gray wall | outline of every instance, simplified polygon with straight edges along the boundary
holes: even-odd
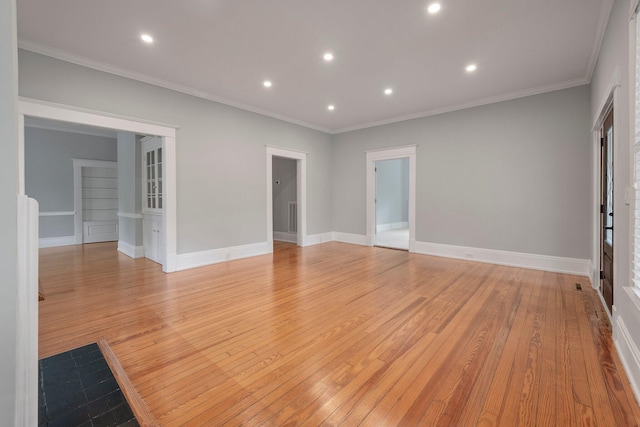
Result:
[[[297,161],[294,159],[283,158],[275,156],[273,158],[272,176],[273,180],[273,231],[288,232],[288,203],[297,201]],[[279,184],[275,183],[279,180]]]
[[[409,168],[409,162],[408,158],[403,158],[399,159],[384,160],[376,162],[376,225],[392,224],[403,222],[408,222]]]
[[[424,118],[340,134],[334,138],[333,165],[333,203],[335,207],[333,219],[335,231],[365,235],[365,150],[417,144],[417,182],[416,241],[555,256],[588,259],[591,255],[589,238],[591,195],[589,184],[591,180],[590,168],[591,156],[589,114],[590,102],[588,85]]]
[[[3,425],[14,426],[14,409],[16,401],[15,391],[16,381],[16,349],[17,327],[16,322],[17,284],[17,185],[17,77],[15,0],[0,0],[0,77],[0,140],[0,199],[3,205],[0,212],[0,270],[2,277],[0,284],[0,340],[3,344],[0,348],[0,412]]]
[[[120,213],[129,214],[141,214],[141,209],[142,190],[141,185],[141,143],[134,133],[119,131],[117,138],[118,186],[118,208]],[[142,222],[142,218],[132,218],[124,216],[119,216],[119,240],[135,246],[143,246]]]
[[[324,133],[184,94],[87,68],[26,51],[20,51],[20,95],[27,97],[165,123],[177,125],[177,223],[178,254],[267,241],[266,182],[266,144],[307,153],[307,225],[309,235],[332,231],[331,164],[331,136]]]
[[[35,128],[25,128],[25,186],[27,195],[37,200],[40,206],[40,213],[74,211],[74,191],[73,158],[83,159],[117,161],[117,145],[115,139],[54,130]],[[74,235],[74,216],[45,216],[40,218],[40,238],[68,236]]]

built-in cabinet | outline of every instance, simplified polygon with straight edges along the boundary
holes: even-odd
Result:
[[[163,165],[164,159],[162,141],[160,137],[152,136],[142,137],[143,163],[142,167],[143,173],[143,233],[145,257],[161,264],[164,262],[163,256],[164,252],[164,216],[163,193],[164,189],[163,180],[164,172]]]

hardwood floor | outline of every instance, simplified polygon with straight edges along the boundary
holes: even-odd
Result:
[[[417,255],[399,251],[332,243],[303,248],[278,243],[273,254],[164,275],[159,265],[144,259],[134,260],[117,253],[115,243],[41,249],[41,283],[46,299],[40,303],[40,358],[105,338],[130,380],[159,426],[281,425],[408,426],[516,426],[638,426],[640,411],[612,344],[610,326],[597,295],[584,277]]]

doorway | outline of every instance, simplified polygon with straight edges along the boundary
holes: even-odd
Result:
[[[614,114],[613,107],[607,114],[600,129],[601,152],[600,181],[600,257],[600,292],[610,313],[612,312],[614,293],[613,289],[614,285],[613,267],[614,257],[613,249],[614,205],[613,197],[614,191],[614,159],[613,152],[614,130],[613,124]]]
[[[376,233],[374,241],[376,246],[405,250],[409,249],[409,230],[408,213],[409,191],[409,157],[375,161],[375,229]]]
[[[415,222],[416,190],[416,145],[371,151],[366,152],[366,220],[367,246],[388,246],[381,242],[376,242],[379,237],[378,229],[378,225],[382,225],[380,229],[404,226],[404,221],[400,221],[393,223],[380,224],[385,219],[377,220],[380,216],[377,212],[377,205],[376,200],[378,193],[377,186],[376,165],[380,162],[388,160],[401,160],[408,165],[406,179],[408,182],[406,196],[406,220],[408,232],[408,237],[407,248],[402,248],[411,252],[415,252]]]
[[[273,240],[291,243],[297,243],[297,225],[298,221],[297,214],[297,160],[277,156],[273,156],[272,178],[273,198]]]
[[[131,132],[139,134],[156,135],[161,138],[164,155],[164,206],[162,246],[163,258],[162,266],[164,272],[172,272],[177,270],[177,211],[176,154],[176,128],[172,127],[136,121],[111,115],[85,111],[69,107],[49,104],[31,100],[27,101],[23,100],[19,103],[18,175],[19,195],[25,195],[24,136],[25,117],[34,117],[103,128]]]
[[[307,196],[306,189],[306,173],[307,167],[306,158],[307,154],[303,152],[299,152],[271,146],[266,146],[266,167],[267,175],[266,179],[267,187],[267,244],[269,252],[273,252],[274,230],[274,186],[275,182],[274,171],[274,158],[280,158],[295,161],[296,171],[295,177],[296,189],[295,218],[295,243],[299,246],[304,246],[307,235],[307,228],[306,205]],[[289,213],[286,214],[288,219]]]

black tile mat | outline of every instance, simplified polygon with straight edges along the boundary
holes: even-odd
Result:
[[[140,426],[134,415],[98,346],[96,343],[43,359],[39,361],[39,427],[112,426]]]

